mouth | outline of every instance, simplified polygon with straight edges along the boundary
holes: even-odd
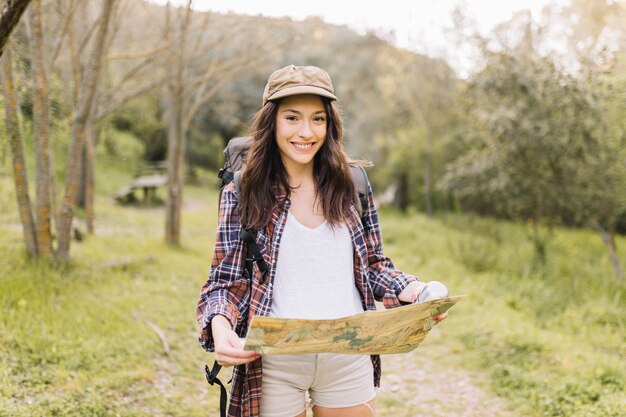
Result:
[[[313,147],[315,143],[314,142],[304,143],[299,143],[291,142],[291,143],[297,150],[305,152],[311,150]]]

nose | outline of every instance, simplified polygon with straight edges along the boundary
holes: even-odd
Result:
[[[298,136],[303,139],[310,139],[313,135],[313,133],[311,129],[308,121],[303,121],[298,133]]]

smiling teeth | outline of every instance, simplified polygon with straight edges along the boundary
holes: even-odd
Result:
[[[302,150],[308,150],[312,148],[313,144],[303,144],[305,145],[299,144],[295,144],[294,142],[294,145],[297,149]]]

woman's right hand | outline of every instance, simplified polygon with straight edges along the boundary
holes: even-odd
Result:
[[[254,361],[261,356],[254,351],[245,351],[237,334],[232,329],[229,321],[223,315],[216,315],[211,321],[211,325],[215,348],[215,358],[218,363],[223,366],[231,366],[238,365]]]

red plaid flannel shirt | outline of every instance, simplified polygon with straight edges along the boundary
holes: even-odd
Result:
[[[200,343],[208,351],[214,351],[210,322],[215,315],[223,315],[230,321],[239,337],[245,337],[251,317],[269,315],[272,296],[272,286],[277,256],[290,202],[284,195],[277,196],[278,201],[282,201],[272,215],[271,223],[257,233],[257,242],[265,261],[272,267],[268,278],[262,286],[259,279],[261,274],[256,264],[253,269],[254,279],[250,279],[245,268],[246,246],[240,238],[241,226],[238,208],[238,199],[234,182],[224,188],[220,202],[216,242],[209,277],[201,292],[197,307],[197,318],[201,327]],[[354,204],[346,221],[352,239],[354,251],[354,277],[365,310],[376,310],[374,300],[382,301],[387,309],[402,305],[397,296],[410,282],[417,280],[415,276],[403,273],[395,268],[391,260],[383,255],[381,233],[371,188],[368,184],[368,206],[361,217]],[[258,417],[260,412],[262,359],[234,367],[228,413],[228,417]],[[379,386],[381,373],[380,356],[372,355],[374,386]]]

